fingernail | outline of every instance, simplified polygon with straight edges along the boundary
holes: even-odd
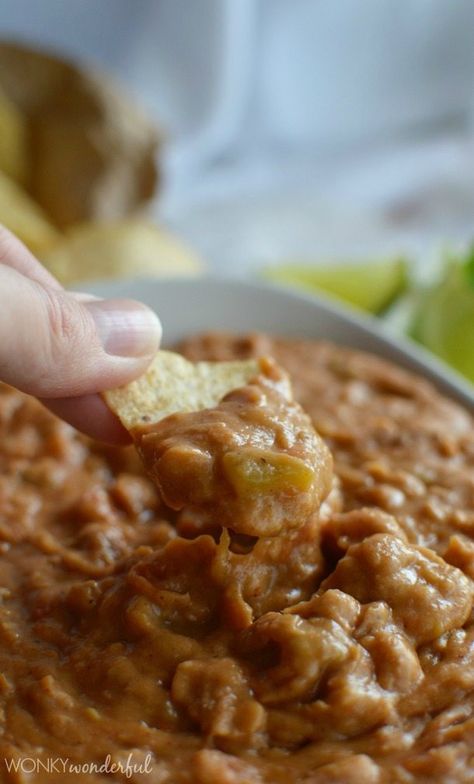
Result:
[[[110,355],[126,357],[139,357],[153,354],[158,350],[162,332],[161,324],[156,314],[146,306],[141,303],[130,300],[96,300],[83,303],[92,316],[96,326],[96,330],[105,351]]]

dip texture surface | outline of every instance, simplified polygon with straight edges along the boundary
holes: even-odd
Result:
[[[333,456],[332,488],[318,510],[303,525],[250,535],[218,520],[202,522],[190,508],[166,509],[133,448],[118,450],[94,444],[48,413],[36,401],[6,387],[0,387],[0,781],[18,784],[125,782],[160,784],[465,784],[474,780],[474,422],[466,411],[439,395],[427,382],[375,357],[322,342],[217,334],[188,339],[178,348],[191,360],[225,360],[270,355],[289,373],[295,395]],[[48,762],[55,759],[81,764],[81,772],[47,773]],[[25,758],[43,761],[44,769],[22,765]],[[117,769],[130,761],[138,769],[130,775]],[[99,768],[109,758],[109,772]]]

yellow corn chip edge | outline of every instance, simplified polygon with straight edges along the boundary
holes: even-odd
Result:
[[[168,415],[179,412],[183,413],[215,407],[226,394],[245,385],[260,372],[260,360],[254,359],[225,362],[203,362],[193,363],[176,353],[162,350],[158,352],[145,374],[127,385],[103,392],[103,396],[107,404],[118,417],[127,430],[132,430],[139,425],[156,423]]]

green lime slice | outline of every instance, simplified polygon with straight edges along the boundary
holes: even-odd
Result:
[[[406,259],[394,258],[383,261],[372,261],[360,263],[336,263],[332,265],[288,264],[266,268],[263,272],[264,277],[271,281],[296,287],[312,292],[320,293],[322,292],[362,310],[377,314],[386,308],[406,289],[408,281],[408,265]]]
[[[411,336],[440,357],[469,379],[474,381],[474,286],[470,283],[466,273],[468,271],[465,265],[451,264],[441,282],[427,292],[419,305],[410,329]]]

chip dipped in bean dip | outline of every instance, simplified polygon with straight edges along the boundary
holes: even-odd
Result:
[[[421,784],[425,782],[466,784],[474,778],[474,421],[466,411],[441,396],[427,382],[373,356],[315,341],[214,334],[186,340],[178,349],[192,361],[272,357],[290,376],[295,402],[280,390],[275,369],[231,392],[215,408],[193,414],[174,414],[143,430],[136,442],[152,473],[149,479],[134,448],[114,449],[95,444],[44,410],[37,402],[5,386],[0,391],[0,776],[1,782],[149,782],[153,784]],[[64,761],[65,773],[56,778],[46,769],[52,758]],[[188,495],[196,475],[210,479],[200,495]],[[203,449],[203,426],[216,425],[211,449]],[[275,503],[273,518],[260,499]],[[31,770],[24,759],[45,763]],[[167,453],[168,474],[158,461]],[[126,762],[137,767],[128,777]],[[71,773],[66,764],[83,766]],[[270,466],[261,462],[263,448]]]

